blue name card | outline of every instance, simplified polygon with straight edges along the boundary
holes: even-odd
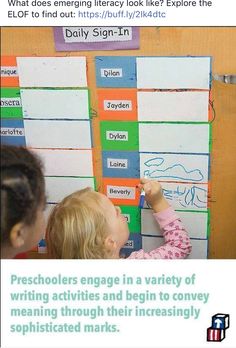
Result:
[[[25,136],[23,120],[21,119],[1,119],[1,143],[3,144],[19,146],[25,146]]]
[[[135,88],[137,86],[136,69],[136,57],[126,57],[124,56],[120,57],[96,56],[95,58],[96,68],[96,81],[97,87],[131,87]]]
[[[140,178],[139,153],[134,151],[127,152],[129,151],[102,151],[103,177],[128,178]]]

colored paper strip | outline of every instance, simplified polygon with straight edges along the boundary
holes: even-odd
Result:
[[[137,121],[137,94],[136,90],[130,89],[99,89],[97,92],[98,98],[98,102],[99,118],[102,120],[111,120],[132,121]]]
[[[122,214],[126,217],[130,233],[140,233],[141,229],[141,212],[139,207],[133,206],[122,206],[124,205],[120,206],[120,207]]]
[[[125,150],[129,149],[129,151],[133,151],[138,150],[138,123],[134,122],[116,122],[102,121],[100,124],[101,136],[102,150]]]
[[[6,118],[22,118],[22,107],[20,95],[20,89],[18,88],[1,88],[1,117]]]
[[[23,121],[22,119],[1,119],[1,143],[4,144],[19,146],[25,146],[25,135]]]
[[[132,151],[102,151],[103,176],[104,177],[125,178],[140,178],[139,163],[139,153]]]
[[[136,186],[140,183],[140,179],[125,179],[103,178],[103,193],[116,205],[129,205],[138,206],[139,202],[139,198],[140,194]]]
[[[131,88],[131,87],[135,88],[137,84],[136,81],[136,57],[119,57],[98,56],[95,57],[96,71],[96,79],[97,87],[118,87]]]
[[[129,238],[127,242],[124,247],[120,250],[120,256],[121,258],[125,258],[129,256],[132,252],[137,251],[141,249],[142,249],[142,238],[140,234],[138,233],[134,233],[136,234],[130,234]]]
[[[19,79],[17,66],[16,57],[10,56],[1,56],[1,86],[4,87],[15,87],[19,86]]]

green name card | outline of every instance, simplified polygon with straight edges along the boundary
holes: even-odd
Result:
[[[138,122],[114,122],[104,121],[100,123],[102,148],[104,150],[125,150],[127,151],[138,150],[139,146],[138,127]]]
[[[121,211],[124,216],[125,216],[127,220],[130,233],[140,233],[141,229],[141,212],[139,207],[133,206],[120,206]]]
[[[20,93],[20,89],[18,88],[1,88],[1,117],[4,118],[22,118],[22,109]]]

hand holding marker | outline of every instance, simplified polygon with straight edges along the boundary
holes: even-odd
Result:
[[[145,191],[143,187],[140,194],[139,207],[139,208],[143,208],[144,207],[145,197]],[[146,179],[149,177],[146,175],[144,175],[144,179]]]
[[[149,179],[146,175],[141,181],[141,182],[138,186],[138,187],[141,191],[139,203],[139,207],[142,208],[144,207],[144,202],[146,201],[149,207],[150,207],[154,210],[153,211],[157,213],[162,211],[165,210],[170,207],[170,206],[168,202],[163,195],[162,187],[158,181]]]

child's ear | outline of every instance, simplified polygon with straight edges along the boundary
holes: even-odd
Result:
[[[18,249],[22,247],[25,243],[24,234],[24,224],[20,222],[20,223],[15,224],[12,228],[10,232],[10,241],[13,248],[17,248]]]
[[[108,251],[112,251],[116,250],[117,245],[116,240],[115,242],[112,236],[113,235],[108,235],[105,240],[105,246]]]

